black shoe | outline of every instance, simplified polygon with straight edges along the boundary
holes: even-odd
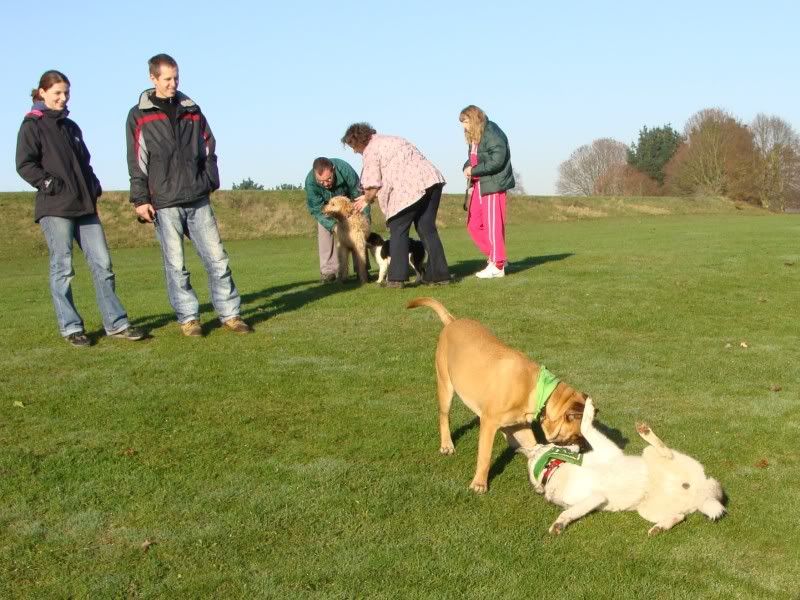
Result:
[[[138,341],[146,337],[146,334],[141,330],[134,327],[129,327],[119,332],[112,334],[108,334],[108,337],[119,339],[123,339],[131,341]]]
[[[78,332],[80,333],[75,333],[65,336],[66,341],[73,346],[78,347],[89,347],[91,343],[90,339],[82,332]]]
[[[451,278],[440,280],[435,281],[425,280],[421,281],[424,285],[439,286],[449,285],[455,281]]]

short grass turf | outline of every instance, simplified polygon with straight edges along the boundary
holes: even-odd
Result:
[[[104,338],[86,266],[78,253],[74,293],[95,344],[90,349],[73,349],[58,337],[48,291],[46,257],[13,255],[0,262],[0,349],[0,597],[7,598],[730,598],[797,598],[800,567],[798,300],[800,296],[799,217],[735,215],[668,216],[514,225],[508,230],[509,277],[482,282],[469,275],[483,266],[464,231],[453,227],[442,232],[449,261],[461,281],[449,287],[392,289],[317,283],[315,239],[301,237],[228,242],[232,268],[243,297],[243,315],[256,329],[242,337],[220,329],[209,303],[203,270],[193,256],[189,263],[203,306],[204,339],[183,339],[168,307],[157,247],[114,249],[119,293],[135,324],[151,332],[151,339],[135,343]],[[596,513],[572,525],[558,538],[546,533],[559,510],[531,492],[522,457],[511,455],[498,435],[488,494],[479,497],[468,490],[476,459],[478,420],[456,400],[451,418],[457,452],[449,458],[438,455],[433,351],[441,325],[430,309],[405,310],[405,302],[418,295],[433,295],[456,315],[479,319],[505,340],[596,399],[600,420],[631,453],[642,451],[633,421],[645,419],[668,444],[698,458],[727,491],[729,514],[715,524],[696,514],[668,533],[648,539],[648,524],[634,513]]]

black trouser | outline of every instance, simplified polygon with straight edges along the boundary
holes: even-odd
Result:
[[[408,276],[409,232],[412,222],[428,255],[424,280],[433,282],[449,280],[450,274],[444,251],[435,223],[444,184],[437,184],[427,189],[423,197],[387,220],[391,239],[390,252],[391,260],[388,273],[388,281],[406,281]]]

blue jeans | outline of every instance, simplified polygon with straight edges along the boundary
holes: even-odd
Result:
[[[227,254],[223,248],[214,214],[208,198],[186,205],[157,209],[155,221],[156,234],[161,247],[169,300],[176,314],[178,322],[182,324],[199,318],[199,303],[190,281],[190,274],[185,266],[183,242],[185,236],[190,238],[206,270],[213,305],[221,321],[224,322],[239,315],[241,301],[229,267]]]
[[[76,218],[69,218],[50,216],[42,217],[39,222],[48,245],[50,261],[49,272],[50,288],[59,328],[61,335],[66,336],[84,331],[84,324],[73,301],[71,283],[74,276],[72,257],[73,239],[77,242],[83,252],[93,278],[97,305],[100,310],[105,330],[109,335],[125,330],[129,325],[127,314],[115,292],[115,277],[103,229],[97,215],[86,215]]]

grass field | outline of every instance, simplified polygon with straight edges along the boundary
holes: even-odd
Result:
[[[468,276],[482,264],[461,226],[442,230],[451,270],[464,278],[457,286],[400,290],[317,284],[315,240],[305,236],[226,242],[253,336],[225,333],[214,320],[201,268],[193,256],[189,263],[203,306],[204,339],[182,339],[168,304],[156,246],[113,250],[119,293],[135,324],[149,330],[153,338],[138,344],[103,338],[86,265],[78,255],[73,290],[96,345],[88,349],[72,349],[57,336],[47,285],[47,257],[24,244],[3,246],[0,334],[0,598],[33,598],[784,598],[800,598],[800,467],[796,443],[800,429],[799,218],[732,210],[718,214],[614,217],[564,221],[517,218],[509,228],[510,276],[482,282]],[[437,296],[454,315],[473,317],[595,399],[602,423],[618,432],[631,453],[644,447],[633,429],[634,420],[647,420],[666,443],[698,458],[728,494],[729,515],[714,524],[697,514],[662,536],[647,538],[648,523],[632,512],[589,515],[555,538],[546,531],[560,510],[530,491],[522,458],[509,453],[498,436],[488,495],[476,496],[467,489],[475,467],[478,422],[460,402],[453,404],[454,457],[439,456],[432,357],[440,324],[431,310],[405,311],[406,300],[421,294]]]

